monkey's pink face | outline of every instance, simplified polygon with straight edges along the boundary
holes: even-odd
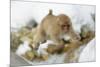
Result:
[[[66,33],[67,32],[68,32],[70,28],[70,24],[62,24],[61,26],[61,30]]]
[[[62,15],[61,16],[60,14],[58,23],[62,31],[65,33],[69,31],[71,27],[71,22],[68,16]]]

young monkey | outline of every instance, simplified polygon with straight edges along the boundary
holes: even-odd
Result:
[[[49,14],[43,19],[41,23],[37,28],[36,34],[34,36],[33,41],[33,45],[32,43],[33,48],[38,48],[38,46],[46,40],[51,39],[49,40],[55,41],[53,42],[57,45],[64,45],[63,38],[64,40],[64,35],[66,35],[70,36],[70,40],[72,41],[77,40],[81,39],[80,38],[75,32],[72,26],[72,25],[71,21],[69,17],[63,14],[61,14],[57,16],[56,16],[52,14],[52,10],[49,10]]]

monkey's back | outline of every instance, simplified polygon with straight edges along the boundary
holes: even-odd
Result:
[[[60,29],[58,25],[57,24],[57,16],[51,15],[47,15],[42,21],[41,25],[44,31],[47,35],[52,34],[56,35],[56,33],[57,35],[59,31],[60,33]]]

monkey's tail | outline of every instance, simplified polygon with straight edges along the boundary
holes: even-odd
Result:
[[[52,15],[52,10],[50,8],[49,13],[48,15]]]

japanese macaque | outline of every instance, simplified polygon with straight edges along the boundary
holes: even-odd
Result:
[[[36,34],[34,35],[32,47],[35,48],[36,48],[42,43],[47,40],[51,40],[55,42],[54,43],[57,45],[64,45],[63,39],[66,40],[66,37],[69,36],[71,41],[77,40],[81,40],[80,39],[79,35],[76,34],[72,26],[72,23],[70,19],[67,15],[61,14],[57,16],[56,16],[52,14],[52,10],[50,10],[48,15],[45,17],[37,28]]]

